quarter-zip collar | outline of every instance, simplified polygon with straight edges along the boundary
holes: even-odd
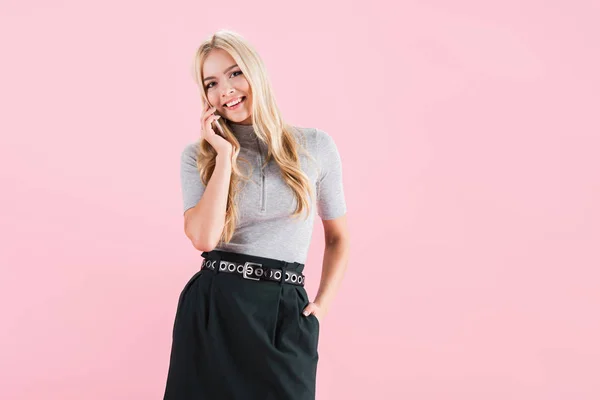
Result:
[[[258,138],[252,125],[246,125],[230,122],[229,123],[229,127],[238,140],[241,147],[250,151],[256,158],[256,166],[261,169],[259,170],[260,180],[260,199],[259,210],[262,214],[266,214],[267,200],[267,168],[262,168],[267,152],[267,146]]]

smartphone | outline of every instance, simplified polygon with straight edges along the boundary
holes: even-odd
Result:
[[[221,115],[216,111],[213,113],[220,116],[221,117],[217,120],[212,122],[211,126],[215,132],[216,133],[223,137],[225,136],[224,130],[221,124],[225,122],[222,122],[224,117]],[[212,107],[212,106],[209,102],[209,106]]]
[[[220,134],[223,138],[225,134],[221,124],[223,120],[223,116],[220,117],[220,118],[212,122],[213,128],[217,134]],[[215,110],[215,114],[219,115],[221,114],[218,114]],[[216,124],[216,128],[215,130],[215,126]]]

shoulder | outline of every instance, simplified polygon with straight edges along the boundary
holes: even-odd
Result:
[[[298,139],[311,142],[314,141],[314,135],[315,137],[314,128],[295,126],[290,125],[287,127],[289,127],[291,131],[295,136]]]
[[[314,144],[315,148],[315,152],[318,158],[322,160],[327,160],[333,157],[337,157],[338,151],[337,146],[335,142],[333,137],[326,131],[318,128],[311,128],[311,132],[310,135]]]
[[[321,129],[314,127],[306,127],[292,126],[293,130],[296,134],[296,136],[300,141],[303,144],[313,153],[317,153],[324,150],[327,152],[333,145],[335,148],[335,143],[332,136],[327,132]]]
[[[181,155],[182,160],[186,160],[184,159],[191,160],[196,160],[197,156],[198,148],[200,144],[200,140],[197,140],[197,141],[185,144],[183,148]]]
[[[321,129],[315,128],[316,140],[320,151],[324,151],[327,152],[333,150],[336,146],[334,139],[329,133]]]

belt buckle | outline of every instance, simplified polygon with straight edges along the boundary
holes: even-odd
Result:
[[[261,279],[257,277],[251,277],[247,275],[248,270],[248,266],[253,265],[262,267],[262,264],[258,263],[250,262],[245,262],[244,267],[243,274],[243,278],[246,279],[259,281]]]

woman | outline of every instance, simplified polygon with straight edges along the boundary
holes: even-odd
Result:
[[[180,296],[174,324],[173,341],[164,400],[314,400],[315,396],[319,329],[345,271],[349,250],[341,162],[335,143],[327,133],[318,129],[294,127],[284,123],[275,101],[262,61],[251,45],[236,33],[221,29],[198,48],[195,61],[195,77],[201,89],[204,106],[202,118],[202,139],[186,146],[182,153],[181,168],[185,234],[204,259],[201,269],[187,283]],[[322,218],[325,232],[326,244],[320,287],[314,301],[310,302],[304,287],[304,266],[312,233],[315,211]]]

